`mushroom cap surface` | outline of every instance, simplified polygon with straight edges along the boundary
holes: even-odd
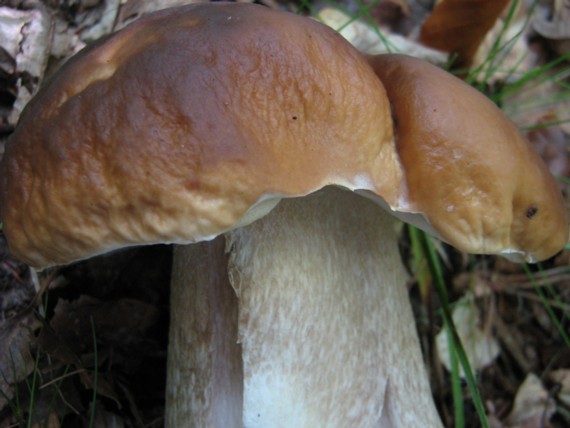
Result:
[[[268,211],[281,197],[305,195],[329,184],[373,190],[376,194],[396,195],[403,180],[394,148],[390,114],[385,91],[364,58],[336,32],[313,20],[255,5],[241,4],[194,4],[153,13],[73,57],[46,84],[24,111],[16,130],[10,137],[0,168],[1,215],[12,254],[34,266],[62,264],[129,245],[149,243],[187,243],[211,238]]]
[[[445,240],[469,253],[501,254],[516,260],[538,261],[550,257],[563,248],[568,238],[568,225],[565,207],[559,188],[548,168],[510,120],[491,101],[478,91],[452,75],[426,62],[404,55],[379,55],[368,59],[385,87],[391,104],[398,152],[407,182],[409,211],[424,213],[433,227]]]
[[[191,4],[151,14],[77,54],[54,75],[25,109],[15,132],[10,136],[0,167],[0,214],[12,254],[35,267],[63,264],[126,246],[157,243],[189,243],[206,240],[265,215],[281,198],[307,195],[330,184],[361,192],[409,220],[421,218],[420,225],[462,250],[477,253],[514,254],[531,261],[545,258],[560,250],[567,238],[567,226],[561,198],[553,178],[514,127],[491,102],[462,82],[431,65],[401,56],[381,56],[367,60],[336,32],[312,20],[253,4]],[[461,110],[464,116],[451,116]]]

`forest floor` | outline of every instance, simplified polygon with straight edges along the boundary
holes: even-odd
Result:
[[[163,245],[134,248],[39,273],[9,255],[4,237],[0,234],[0,427],[162,427],[163,423],[169,304],[169,283],[172,247]],[[467,9],[456,15],[435,12],[433,2],[396,0],[325,2],[292,2],[269,0],[261,2],[269,7],[319,16],[360,48],[369,52],[384,51],[377,29],[399,50],[446,65],[451,57],[433,49],[454,51],[463,76],[493,98],[523,131],[558,179],[566,199],[570,177],[568,150],[570,139],[570,6],[567,1],[520,2],[515,8],[506,0],[498,12],[481,7],[477,19]],[[566,250],[537,267],[526,268],[493,256],[468,256],[444,244],[436,244],[443,268],[454,320],[474,369],[488,424],[494,428],[570,427],[570,252]],[[189,2],[177,0],[58,0],[32,1],[3,0],[0,5],[0,153],[22,109],[47,76],[55,72],[63,60],[87,44],[160,7]],[[436,293],[433,276],[415,256],[409,234],[404,230],[401,240],[402,257],[410,273],[410,292],[436,402],[446,426],[457,426],[458,414],[463,420],[458,426],[481,427],[470,391],[462,380],[458,383],[463,395],[461,412],[454,401],[441,313],[441,296]],[[495,40],[514,40],[500,67],[469,73],[487,63]],[[470,29],[443,40],[427,30],[429,26]],[[470,17],[465,23],[456,16]]]

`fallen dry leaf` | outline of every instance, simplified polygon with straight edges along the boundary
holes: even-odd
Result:
[[[32,425],[32,428],[60,428],[61,424],[58,416],[55,412],[51,412],[48,418],[46,423],[41,423],[43,424],[37,423]]]
[[[95,417],[94,424],[93,428],[124,428],[126,425],[124,419],[119,415],[105,410],[102,406],[98,406]]]
[[[570,407],[570,369],[559,369],[551,372],[549,376],[552,381],[560,385],[560,389],[557,395],[558,399],[567,406]]]
[[[84,7],[84,12],[78,15],[77,21],[77,26],[81,29],[80,34],[80,38],[84,41],[94,41],[112,32],[119,12],[121,0],[108,0],[104,1],[100,1],[90,7]]]
[[[518,14],[508,23],[501,18],[496,21],[494,25],[487,33],[485,37],[480,44],[473,58],[471,66],[474,68],[482,68],[481,72],[479,76],[484,75],[486,84],[494,84],[498,82],[510,81],[516,79],[536,66],[536,58],[529,46],[528,39],[524,35],[528,30],[525,14],[522,12]],[[502,48],[498,51],[494,51],[496,42],[500,38],[502,41]]]
[[[569,141],[562,128],[558,125],[555,125],[542,128],[538,128],[527,133],[527,136],[533,147],[547,164],[552,174],[556,176],[565,177],[570,177],[570,165],[567,153],[568,145]],[[535,123],[537,124],[552,122],[559,120],[557,116],[552,113],[543,118],[539,118]]]
[[[457,55],[456,65],[460,68],[465,68],[470,66],[479,46],[485,37],[509,2],[509,0],[444,0],[436,5],[431,15],[422,26],[419,40],[427,46],[446,52]]]
[[[480,328],[480,315],[471,295],[467,295],[457,302],[451,315],[472,369],[478,370],[487,366],[492,363],[499,354],[500,350],[497,340],[488,333]],[[436,338],[436,343],[438,355],[440,360],[447,370],[451,371],[451,367],[448,337],[446,332],[443,328]],[[460,376],[464,376],[464,371],[460,368]]]
[[[507,426],[510,428],[546,428],[550,426],[549,420],[552,417],[556,410],[555,402],[544,387],[540,379],[534,374],[530,372],[518,390],[515,399],[513,408],[507,419]]]
[[[331,7],[323,8],[317,15],[316,18],[326,25],[338,31],[346,39],[361,52],[372,55],[392,52],[396,52],[409,55],[426,60],[432,63],[439,64],[445,64],[447,60],[447,54],[431,49],[397,34],[393,34],[388,30],[382,28],[382,38],[373,27],[366,23],[355,19],[351,16]]]
[[[84,295],[73,301],[60,300],[54,310],[54,315],[50,324],[54,331],[78,356],[92,349],[94,334],[98,342],[112,347],[118,353],[141,339],[145,331],[156,322],[158,311],[154,306],[135,299],[123,299],[107,302]]]
[[[28,313],[5,320],[0,323],[0,410],[6,406],[7,400],[13,398],[13,385],[19,382],[28,376],[34,370],[34,360],[30,349],[35,332],[40,328],[41,324],[37,319],[34,313],[28,311]]]
[[[195,2],[192,0],[132,0],[125,2],[123,0],[117,19],[117,24],[116,29],[119,29],[138,19],[145,14],[171,7],[178,6]]]
[[[542,1],[537,4],[537,12],[534,18],[533,25],[534,30],[549,41],[552,48],[560,55],[564,55],[570,51],[570,2],[563,0],[556,0],[552,1]]]
[[[2,51],[1,72],[11,77],[12,85],[10,90],[13,101],[6,117],[0,117],[0,132],[13,127],[16,123],[22,110],[35,93],[47,65],[51,41],[51,28],[52,18],[46,9],[39,4],[36,8],[28,10],[18,10],[0,6],[0,51]]]

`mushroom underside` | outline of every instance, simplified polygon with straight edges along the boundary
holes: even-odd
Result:
[[[193,421],[195,426],[276,427],[365,427],[374,426],[387,427],[442,426],[431,395],[405,284],[406,277],[399,257],[394,220],[374,203],[350,191],[329,187],[306,197],[284,200],[268,215],[250,225],[228,233],[225,238],[194,245],[178,247],[175,253],[171,322],[168,381],[171,386],[167,401],[167,426],[181,426],[181,421]]]

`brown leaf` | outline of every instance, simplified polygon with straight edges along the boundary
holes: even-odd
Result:
[[[398,34],[393,33],[387,29],[382,29],[383,42],[378,33],[374,28],[364,21],[360,20],[354,20],[353,16],[331,7],[325,7],[317,15],[318,20],[338,32],[361,52],[372,55],[396,51],[400,53],[424,59],[437,64],[445,64],[447,61],[447,55],[439,51],[431,49]]]
[[[570,169],[569,160],[567,154],[567,139],[561,127],[557,125],[547,127],[538,128],[527,133],[527,136],[534,148],[548,165],[551,172],[556,176],[570,177]],[[543,123],[554,122],[561,119],[554,114],[550,113],[537,120],[538,124]]]
[[[67,344],[67,342],[57,335],[48,325],[44,325],[38,337],[37,342],[40,347],[47,353],[54,362],[62,363],[64,365],[74,365],[78,366],[80,360],[78,356]]]
[[[98,396],[106,397],[114,401],[118,409],[123,408],[120,400],[120,396],[115,387],[113,380],[102,373],[86,372],[81,372],[80,377],[81,381],[85,388],[91,390],[95,387]]]
[[[44,7],[38,4],[35,8],[28,10],[18,10],[5,7],[0,9],[0,50],[3,51],[2,66],[3,72],[7,74],[13,82],[12,89],[15,96],[9,116],[5,118],[0,118],[0,123],[6,121],[8,125],[15,125],[20,113],[37,89],[39,80],[43,77],[44,71],[47,65],[51,41],[50,29],[52,22],[51,16]]]
[[[137,19],[146,14],[170,7],[181,6],[190,2],[187,0],[131,0],[127,2],[121,2],[122,4],[117,19],[117,24],[116,29],[122,28]]]
[[[420,41],[426,45],[450,53],[457,53],[457,67],[468,67],[471,63],[479,45],[509,2],[509,0],[444,0],[435,7],[433,13],[422,26],[420,37]]]
[[[23,316],[17,316],[11,319],[0,322],[0,410],[7,404],[7,399],[13,398],[13,391],[12,386],[27,377],[34,370],[34,359],[30,351],[30,345],[33,339],[35,332],[41,325],[33,313],[28,313]]]
[[[556,0],[547,4],[549,2],[540,2],[537,6],[537,12],[534,18],[533,25],[534,28],[539,34],[548,39],[555,40],[570,40],[570,3],[559,0]]]
[[[119,415],[110,412],[106,410],[100,406],[98,406],[96,411],[94,424],[94,428],[123,428],[126,426],[123,418]]]
[[[553,381],[560,385],[560,389],[557,395],[558,399],[563,402],[566,406],[570,407],[570,369],[559,369],[550,373],[549,377]]]
[[[508,424],[509,428],[546,428],[550,426],[550,419],[556,410],[555,403],[543,386],[539,378],[535,374],[529,373],[517,392],[513,408],[508,418]]]
[[[465,297],[455,303],[452,315],[453,320],[471,367],[477,371],[491,364],[500,353],[500,348],[497,341],[487,329],[481,329],[480,313],[471,294],[467,293]],[[436,336],[436,346],[439,358],[448,371],[451,371],[451,366],[448,336],[444,328]],[[459,374],[464,377],[463,368]]]
[[[107,360],[111,361],[114,365],[121,365],[126,372],[136,371],[137,365],[144,356],[139,350],[146,350],[145,336],[146,331],[155,324],[159,312],[154,306],[135,299],[121,299],[117,301],[107,302],[91,297],[83,295],[78,300],[70,301],[60,300],[54,310],[54,315],[50,323],[55,333],[73,353],[82,359],[81,367],[93,367],[94,360],[89,357],[93,355],[93,342],[95,337],[98,344],[97,356],[99,366]]]
[[[60,428],[61,424],[60,425],[60,420],[58,416],[55,412],[51,412],[48,417],[47,422],[48,423],[43,423],[41,424],[37,423],[32,426],[32,428]]]

